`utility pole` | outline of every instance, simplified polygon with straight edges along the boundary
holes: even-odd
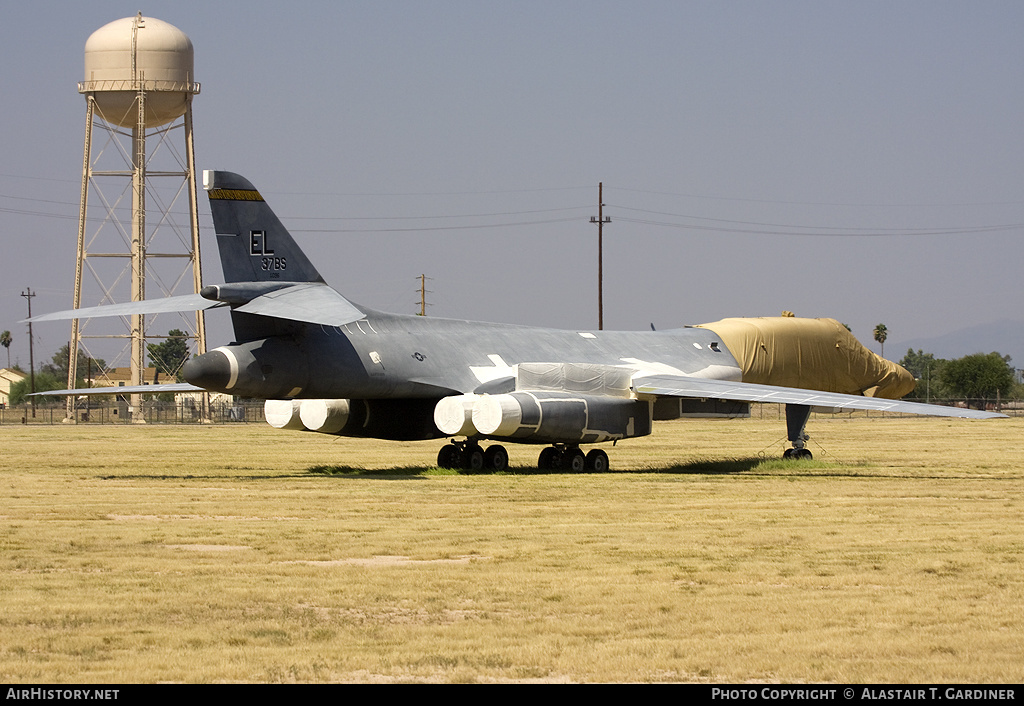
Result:
[[[427,308],[426,295],[427,291],[425,288],[425,284],[426,278],[425,274],[421,274],[418,279],[420,280],[420,310],[418,314],[420,316],[426,316],[426,306]]]
[[[603,182],[599,182],[599,202],[598,217],[590,217],[590,222],[598,224],[598,314],[599,322],[598,329],[603,331],[603,224],[612,222],[610,217],[603,217]]]
[[[32,328],[31,320],[28,324],[28,329],[30,349],[30,389],[33,394],[36,392],[35,386],[34,369],[34,352]],[[20,295],[26,298],[28,309],[28,318],[31,319],[31,299],[37,295],[32,293],[30,287]],[[34,397],[30,397],[32,409],[32,417],[35,418],[36,414],[34,401]]]

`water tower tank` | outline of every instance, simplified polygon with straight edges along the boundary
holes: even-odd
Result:
[[[120,19],[103,26],[91,35],[85,44],[85,81],[79,84],[79,93],[92,94],[103,120],[124,127],[137,127],[139,110],[135,104],[141,90],[145,92],[145,127],[154,127],[169,123],[185,113],[189,96],[199,92],[199,84],[194,83],[194,59],[192,42],[181,30],[159,19],[144,17],[140,14],[135,17]]]

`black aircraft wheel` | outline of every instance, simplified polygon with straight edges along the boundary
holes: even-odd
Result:
[[[812,452],[806,448],[796,449],[793,457],[799,460],[812,460],[813,456]]]
[[[586,460],[582,451],[577,448],[571,448],[564,451],[561,458],[561,468],[575,472],[580,472],[586,469]]]
[[[493,471],[505,471],[508,467],[508,454],[505,447],[498,445],[489,446],[483,456],[483,466],[486,470]]]
[[[539,470],[554,470],[559,457],[559,451],[554,447],[546,447],[540,453],[537,466]]]
[[[441,448],[438,454],[437,461],[438,467],[446,469],[456,469],[459,465],[459,448],[454,444],[447,444]]]
[[[480,446],[475,444],[467,444],[462,453],[462,466],[464,470],[477,471],[484,469],[484,453]]]
[[[606,452],[600,449],[593,449],[586,454],[585,465],[586,469],[600,473],[607,471],[609,467],[609,460]]]
[[[796,449],[788,448],[784,451],[783,458],[787,460],[794,458],[794,456]]]

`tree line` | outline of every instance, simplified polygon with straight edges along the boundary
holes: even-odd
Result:
[[[189,335],[179,329],[174,329],[169,332],[165,341],[157,344],[147,344],[149,365],[157,369],[165,382],[183,382],[181,370],[184,364],[189,357],[188,342]],[[67,389],[70,364],[70,346],[66,344],[52,356],[51,361],[40,365],[35,375],[35,390],[38,392]],[[88,356],[84,350],[79,349],[75,375],[75,388],[88,387],[87,381],[101,378],[107,369],[106,360]],[[10,405],[24,403],[31,390],[31,380],[27,378],[12,385],[9,396]]]
[[[995,352],[986,354],[978,353],[951,360],[937,358],[931,353],[910,349],[899,363],[918,379],[914,397],[927,401],[968,400],[973,406],[984,407],[987,402],[1021,397],[1024,390],[1016,381],[1014,368],[1010,364],[1012,357]]]

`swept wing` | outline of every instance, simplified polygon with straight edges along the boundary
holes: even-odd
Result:
[[[24,322],[35,323],[47,321],[113,316],[129,316],[137,314],[154,314],[172,312],[190,311],[225,306],[222,302],[209,300],[198,294],[191,294],[164,298],[97,306],[62,311],[40,315],[24,320]]]
[[[1004,417],[1002,414],[984,411],[887,399],[750,383],[669,375],[650,375],[634,380],[634,391],[641,395],[693,398],[706,398],[753,402],[764,402],[811,406],[878,411],[902,412],[923,415],[982,419]]]
[[[132,394],[136,393],[149,394],[190,392],[205,392],[204,388],[187,383],[168,383],[164,384],[155,384],[131,386],[117,386],[82,388],[67,390],[56,390],[34,393],[34,396],[60,396],[64,397],[71,396],[117,394]]]

